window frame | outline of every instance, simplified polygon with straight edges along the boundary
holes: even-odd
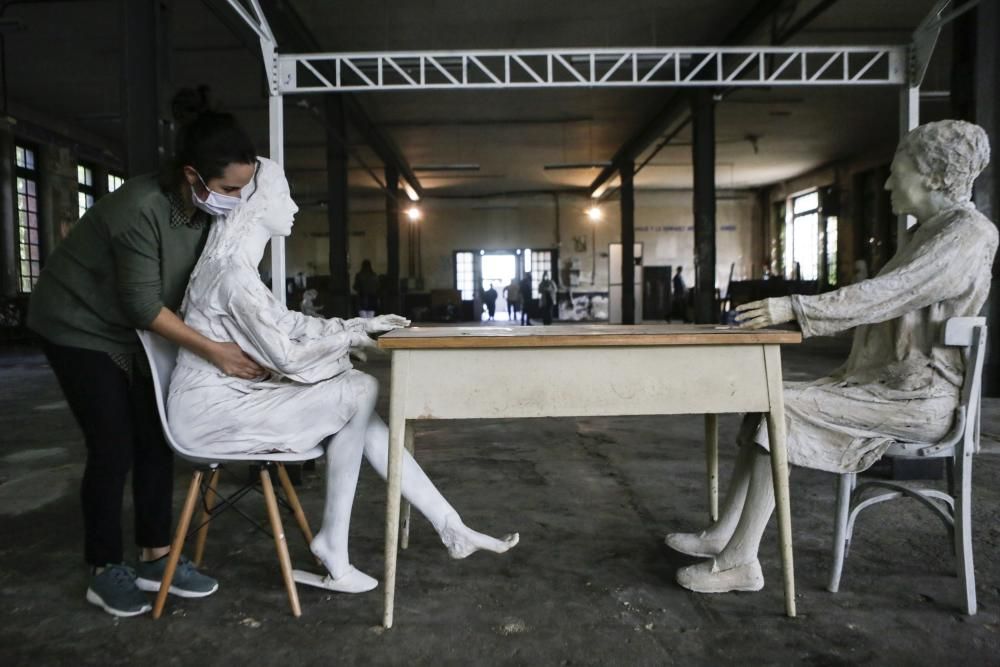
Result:
[[[17,252],[18,292],[22,294],[31,294],[41,271],[43,252],[41,226],[41,206],[39,194],[39,181],[38,146],[27,142],[15,141],[14,169],[15,183],[15,209],[17,232]],[[31,240],[34,231],[34,241]]]

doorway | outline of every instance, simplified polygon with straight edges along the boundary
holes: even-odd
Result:
[[[481,287],[483,295],[491,287],[496,290],[498,297],[496,302],[495,321],[508,321],[508,313],[507,302],[504,298],[504,289],[518,276],[516,251],[495,251],[486,253],[481,256]],[[489,316],[485,306],[480,316],[482,321],[488,320]]]

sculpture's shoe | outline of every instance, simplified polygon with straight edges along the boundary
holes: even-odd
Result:
[[[299,583],[335,592],[350,593],[362,593],[375,589],[378,584],[377,580],[352,567],[347,573],[335,579],[329,575],[324,576],[297,569],[293,570],[293,579]]]
[[[760,591],[764,585],[764,580],[759,561],[755,559],[750,563],[723,570],[718,569],[717,560],[713,559],[679,569],[676,575],[676,583],[689,590],[701,593],[721,593],[735,591]]]
[[[700,533],[671,533],[666,536],[665,542],[668,547],[680,553],[696,557],[713,558],[719,554],[727,543],[720,538],[709,537],[705,531]]]

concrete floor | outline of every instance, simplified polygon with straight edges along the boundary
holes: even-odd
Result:
[[[417,457],[471,526],[497,534],[520,530],[521,544],[507,555],[477,554],[464,561],[451,561],[427,522],[415,520],[410,549],[401,555],[394,629],[381,630],[381,589],[356,597],[300,588],[304,614],[297,620],[290,616],[271,541],[233,515],[223,516],[210,533],[205,569],[221,580],[221,591],[206,600],[170,599],[164,619],[115,619],[86,604],[77,490],[83,459],[81,437],[43,358],[31,348],[0,350],[0,632],[0,665],[234,664],[592,664],[596,665],[731,664],[1000,664],[1000,562],[995,558],[999,542],[1000,402],[987,401],[984,452],[976,459],[974,527],[979,615],[964,617],[949,547],[939,522],[909,501],[876,507],[861,519],[839,594],[827,593],[834,477],[796,468],[791,481],[799,618],[784,618],[776,535],[772,525],[760,553],[767,584],[761,593],[702,596],[688,593],[672,582],[675,569],[692,561],[665,548],[661,537],[670,530],[699,528],[706,522],[701,417],[437,422],[417,430]],[[381,579],[384,483],[365,467],[354,510],[351,550],[354,565]],[[786,379],[806,379],[829,371],[847,355],[845,340],[819,339],[785,351]],[[299,493],[315,526],[320,521],[322,494],[321,471],[307,474]],[[285,522],[295,564],[310,567],[308,553],[290,518]],[[722,442],[733,443],[738,416],[721,418]],[[387,386],[388,363],[382,359],[365,366]],[[181,463],[177,477],[177,503],[190,476]],[[724,482],[736,447],[723,447]],[[251,497],[246,508],[264,517],[262,501]]]

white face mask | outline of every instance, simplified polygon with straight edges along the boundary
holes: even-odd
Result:
[[[208,192],[208,196],[204,201],[198,198],[194,188],[192,188],[192,201],[195,207],[211,215],[220,216],[224,215],[241,203],[242,199],[239,197],[226,195],[210,190],[202,177],[198,174],[199,179]]]

